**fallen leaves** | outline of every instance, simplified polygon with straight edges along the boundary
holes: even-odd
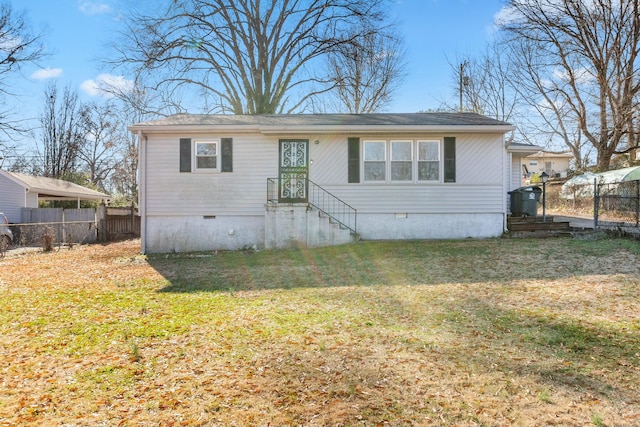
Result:
[[[227,253],[204,257],[174,255],[158,263],[138,254],[137,242],[75,247],[49,254],[35,253],[0,260],[0,427],[61,425],[72,426],[361,425],[587,425],[595,413],[608,425],[634,425],[640,413],[637,385],[640,381],[637,350],[640,337],[639,272],[616,267],[617,259],[637,267],[640,256],[629,251],[586,258],[557,239],[545,243],[545,249],[563,253],[563,259],[551,258],[528,242],[493,241],[408,243],[404,246],[366,243],[345,250],[344,256],[322,250],[300,256],[295,252],[254,253],[250,264],[242,254]],[[295,269],[297,281],[310,271],[327,278],[349,278],[349,286],[331,284],[293,287],[272,282],[286,273],[272,265],[277,256],[293,258],[284,263]],[[219,273],[230,280],[257,280],[232,291],[207,289],[207,277]],[[167,292],[167,286],[193,276],[203,284],[185,291]],[[359,262],[372,265],[387,278],[352,275]],[[337,260],[349,259],[350,271]],[[313,269],[304,263],[316,259]],[[258,281],[271,283],[262,289]]]

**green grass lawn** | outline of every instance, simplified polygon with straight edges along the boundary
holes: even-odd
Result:
[[[508,239],[451,241],[373,242],[309,250],[215,252],[141,256],[137,242],[78,247],[53,253],[37,253],[0,259],[0,426],[279,426],[455,425],[460,426],[640,426],[640,243],[629,240],[603,238],[592,240],[552,239]]]

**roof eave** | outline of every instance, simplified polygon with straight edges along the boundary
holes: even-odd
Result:
[[[174,133],[200,133],[209,132],[214,130],[217,132],[228,132],[253,133],[260,132],[259,126],[255,125],[147,125],[141,124],[129,126],[128,129],[131,133],[136,133],[141,132],[145,134]]]
[[[38,198],[42,200],[61,201],[92,200],[98,201],[99,200],[110,200],[110,197],[107,196],[103,197],[81,196],[64,195],[60,196],[44,195],[38,193]]]
[[[141,132],[145,134],[174,133],[203,133],[207,132],[226,133],[261,133],[265,135],[310,134],[334,134],[339,132],[352,134],[359,133],[460,133],[479,133],[504,134],[517,129],[511,125],[348,125],[315,125],[281,126],[237,125],[133,125],[128,128],[131,133]]]
[[[78,192],[54,190],[55,189],[47,188],[29,187],[28,191],[33,193],[37,193],[40,197],[44,198],[51,197],[59,200],[62,198],[68,198],[71,200],[75,200],[79,199],[84,200],[105,200],[110,199],[110,196],[102,193],[94,194],[90,194]]]
[[[507,152],[512,153],[531,154],[536,153],[541,150],[539,149],[542,147],[537,146],[509,145],[507,148]]]
[[[323,126],[291,126],[287,127],[265,126],[260,128],[261,133],[266,135],[295,134],[318,134],[327,133],[334,134],[340,132],[353,134],[358,133],[452,133],[497,133],[504,134],[515,129],[515,127],[508,125],[400,125],[359,125],[351,126],[337,125],[333,126],[329,125]]]

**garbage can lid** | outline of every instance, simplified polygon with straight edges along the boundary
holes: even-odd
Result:
[[[541,193],[542,189],[538,186],[532,185],[528,186],[526,186],[515,189],[507,193],[510,193],[508,194],[515,193],[519,193],[527,191],[528,192],[535,192],[540,191]]]

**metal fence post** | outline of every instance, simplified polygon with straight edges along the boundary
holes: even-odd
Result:
[[[594,230],[597,229],[598,223],[598,217],[599,197],[599,190],[597,182],[597,178],[594,178]]]
[[[637,228],[640,224],[640,180],[636,180],[636,205],[635,214],[636,226]]]

